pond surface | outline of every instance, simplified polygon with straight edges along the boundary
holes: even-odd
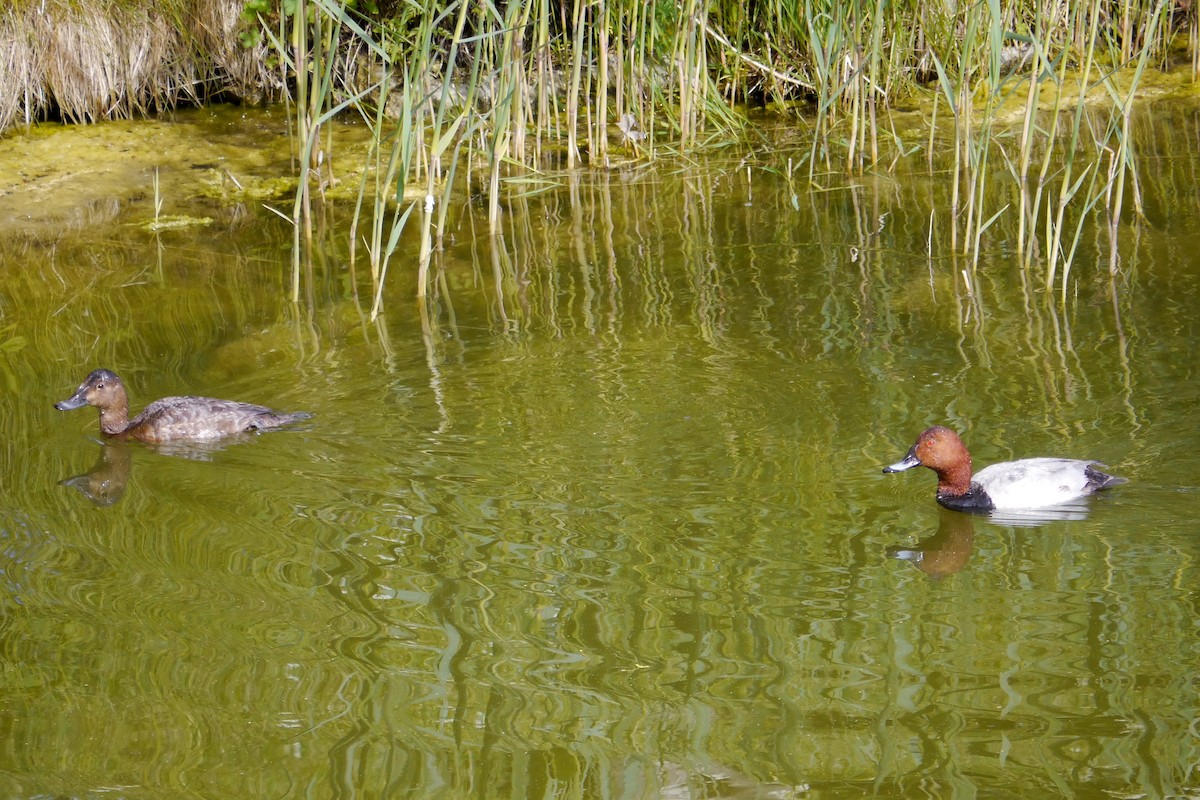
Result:
[[[824,180],[821,192],[786,173],[809,149],[800,132],[692,167],[665,163],[561,177],[559,188],[510,203],[502,237],[489,238],[481,206],[453,208],[437,292],[421,315],[409,250],[391,266],[382,318],[368,321],[366,267],[347,268],[346,212],[333,210],[298,305],[290,304],[291,229],[265,209],[167,197],[166,212],[211,218],[211,224],[152,235],[135,226],[153,214],[151,193],[105,204],[104,219],[8,236],[0,253],[0,371],[5,439],[0,535],[0,795],[6,797],[397,798],[1179,797],[1200,795],[1200,435],[1195,418],[1200,396],[1200,111],[1160,104],[1136,128],[1145,220],[1121,223],[1114,262],[1107,229],[1085,226],[1064,301],[1043,289],[1043,264],[1021,269],[1013,210],[992,225],[978,266],[954,255],[948,234],[949,176],[914,157],[891,173]],[[1060,515],[1016,520],[942,511],[928,470],[881,475],[929,424],[962,432],[977,465],[1037,454],[1100,459],[1130,482]],[[101,442],[94,412],[52,408],[100,365],[123,376],[137,408],[165,394],[207,394],[313,413],[301,426],[212,447],[169,450]],[[197,111],[188,124],[229,124]],[[998,180],[993,211],[1010,201]]]

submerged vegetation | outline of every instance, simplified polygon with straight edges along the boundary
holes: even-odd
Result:
[[[408,224],[418,225],[416,293],[422,298],[430,284],[430,257],[444,237],[451,194],[466,191],[486,198],[488,230],[497,234],[505,201],[556,186],[560,170],[652,159],[756,137],[751,109],[760,107],[810,128],[811,144],[800,163],[758,165],[820,187],[925,154],[931,169],[941,149],[953,160],[951,205],[929,223],[967,263],[961,275],[968,294],[987,231],[1003,214],[1018,215],[1021,261],[1065,301],[1073,256],[1086,219],[1101,213],[1115,238],[1120,220],[1140,214],[1140,182],[1129,132],[1135,99],[1148,71],[1169,68],[1187,51],[1193,80],[1198,69],[1196,5],[1157,0],[928,4],[565,0],[410,0],[181,0],[95,4],[61,1],[16,3],[0,15],[0,52],[8,55],[0,128],[53,112],[68,120],[86,121],[227,95],[250,101],[282,97],[292,104],[300,176],[290,218],[295,226],[293,297],[299,297],[303,260],[313,245],[314,205],[326,187],[346,174],[359,175],[352,238],[370,264],[377,315],[389,266]],[[332,166],[338,153],[329,121],[345,113],[358,113],[375,134],[366,164]],[[1016,192],[997,192],[988,183],[1007,173]]]

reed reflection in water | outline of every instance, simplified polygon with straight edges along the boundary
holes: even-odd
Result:
[[[99,291],[81,294],[8,268],[30,357],[7,365],[27,388],[8,400],[2,573],[0,791],[9,796],[119,792],[138,796],[723,797],[1186,795],[1197,791],[1194,498],[1200,459],[1191,411],[1200,398],[1186,358],[1198,343],[1193,157],[1169,161],[1145,200],[1152,225],[1120,232],[1117,271],[1110,271],[1108,230],[1092,230],[1066,306],[1023,277],[1003,217],[990,230],[996,244],[970,277],[943,246],[927,253],[930,210],[946,207],[938,182],[924,175],[878,176],[796,201],[782,171],[745,174],[742,157],[693,169],[565,176],[563,190],[514,201],[501,238],[476,237],[469,207],[434,265],[435,289],[422,313],[394,283],[384,319],[368,324],[331,233],[300,308],[279,301],[281,241],[238,233],[169,250],[154,281],[134,281],[156,257],[126,242],[84,269],[60,247],[65,285],[90,278]],[[142,397],[193,393],[260,398],[315,414],[307,428],[231,444],[198,461],[139,446],[100,451],[98,498],[127,476],[119,501],[100,507],[59,481],[97,459],[93,420],[54,418],[50,403],[84,363],[127,368]],[[888,482],[878,470],[933,421],[968,432],[979,464],[1044,453],[1101,457],[1132,481],[1069,517],[1027,526],[939,510],[926,482]],[[888,557],[888,548],[915,544],[939,580]],[[768,166],[789,157],[785,147],[753,156]]]

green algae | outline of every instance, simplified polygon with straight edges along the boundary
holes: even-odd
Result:
[[[139,226],[144,230],[151,233],[156,233],[169,230],[200,226],[210,225],[215,221],[210,217],[194,217],[186,215],[163,216],[147,222]]]
[[[201,177],[199,191],[202,196],[226,202],[274,200],[294,196],[298,183],[294,176],[256,176],[248,175],[239,180],[226,170],[210,170]]]
[[[0,234],[52,239],[66,231],[106,222],[137,225],[151,231],[205,223],[240,204],[276,200],[294,195],[296,181],[286,115],[279,109],[248,109],[232,105],[174,112],[147,119],[110,122],[88,126],[47,123],[0,137],[0,194]],[[363,127],[342,121],[331,126],[335,134],[339,170],[350,177],[361,160],[367,133]],[[345,179],[332,189],[348,196],[357,186],[357,179]]]

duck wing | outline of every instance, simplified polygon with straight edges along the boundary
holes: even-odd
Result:
[[[181,396],[163,398],[148,405],[126,428],[126,434],[150,442],[162,442],[184,440],[209,440],[248,431],[276,428],[309,417],[303,413],[293,414],[281,413],[267,407],[253,404],[207,397]]]
[[[991,499],[996,509],[1031,509],[1068,502],[1123,481],[1100,471],[1095,461],[1060,458],[1031,458],[991,465],[976,473],[972,481],[982,488]]]

